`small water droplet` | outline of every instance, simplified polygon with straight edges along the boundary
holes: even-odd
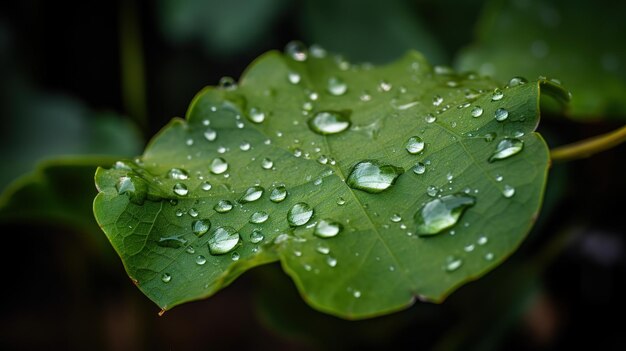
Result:
[[[511,78],[508,84],[509,89],[510,88],[525,84],[528,82],[525,78],[517,76],[512,78]]]
[[[331,95],[338,96],[345,94],[348,88],[347,84],[344,81],[337,77],[330,77],[328,80],[327,86],[327,90]]]
[[[310,46],[310,52],[313,57],[318,58],[322,58],[326,57],[327,53],[325,49],[319,45],[315,44],[314,44]]]
[[[182,217],[184,213],[185,212],[181,209],[177,209],[175,213],[176,216],[178,217]]]
[[[210,168],[211,173],[216,174],[221,174],[227,171],[227,170],[229,166],[227,162],[222,158],[218,157],[213,159],[211,163]]]
[[[474,197],[461,193],[449,195],[434,199],[425,204],[415,213],[414,218],[416,225],[416,233],[423,236],[437,234],[455,225],[466,209],[474,205],[476,201]]]
[[[188,146],[192,146],[194,142],[194,140],[190,138],[186,140],[186,145]]]
[[[439,95],[435,95],[433,98],[433,102],[432,102],[434,106],[440,106],[443,102],[443,98]]]
[[[500,89],[496,88],[493,92],[492,97],[492,101],[497,101],[501,100],[504,96],[504,94]]]
[[[231,202],[228,200],[221,200],[214,206],[214,210],[219,213],[226,213],[232,210],[233,206],[232,202]]]
[[[424,163],[420,162],[418,162],[412,169],[414,173],[420,175],[425,173],[426,169],[426,167]]]
[[[291,71],[288,75],[288,81],[292,84],[297,84],[301,81],[301,77],[298,73],[292,72]]]
[[[161,279],[164,283],[168,283],[170,282],[172,277],[171,276],[169,273],[163,273],[161,277]]]
[[[253,122],[258,124],[263,122],[266,118],[266,114],[262,111],[255,107],[251,107],[249,111],[248,116],[249,119]]]
[[[515,188],[509,185],[505,185],[503,189],[502,193],[504,197],[509,198],[513,197],[515,194]]]
[[[484,258],[488,261],[492,261],[494,258],[494,254],[490,252],[489,252],[485,254]]]
[[[339,197],[336,202],[337,204],[337,205],[341,206],[345,205],[346,201],[343,197]]]
[[[390,218],[391,221],[395,223],[397,223],[401,221],[402,219],[402,217],[398,214],[393,214]]]
[[[190,254],[194,254],[195,252],[195,250],[193,246],[188,246],[185,250],[186,252]]]
[[[255,224],[260,224],[265,222],[269,218],[269,214],[267,212],[261,211],[260,211],[253,213],[250,217],[249,222]]]
[[[285,54],[289,57],[296,61],[302,62],[307,60],[308,55],[308,51],[306,47],[302,42],[298,41],[291,41],[286,45],[285,50]]]
[[[435,197],[439,191],[437,187],[433,185],[431,185],[427,187],[426,191],[427,195],[431,197]]]
[[[201,184],[201,188],[203,191],[207,191],[211,190],[212,186],[210,182],[206,181]]]
[[[329,247],[322,244],[321,244],[316,247],[316,251],[321,254],[326,255],[330,253],[330,249]]]
[[[204,133],[204,136],[207,141],[215,141],[217,137],[217,131],[213,130],[215,129],[207,128]]]
[[[273,166],[274,164],[272,160],[268,158],[264,158],[261,163],[261,167],[266,170],[270,170]]]
[[[336,267],[338,261],[337,260],[337,259],[330,256],[328,256],[326,260],[327,264],[331,267]]]
[[[499,108],[495,111],[494,118],[497,120],[495,121],[501,122],[507,119],[509,115],[509,111],[503,108]]]
[[[487,142],[491,142],[492,141],[496,138],[497,134],[493,132],[489,132],[491,133],[487,133],[483,136],[485,141]]]
[[[522,151],[523,147],[523,140],[507,138],[500,141],[497,146],[493,154],[489,157],[488,161],[491,162],[508,158]]]
[[[362,295],[362,293],[358,290],[354,290],[353,292],[353,296],[356,298],[360,298]]]
[[[308,121],[308,125],[313,132],[323,135],[336,134],[345,131],[351,124],[349,117],[350,117],[350,113],[346,111],[338,112],[340,111],[323,111],[317,113],[311,118]]]
[[[480,117],[483,113],[483,108],[479,106],[474,106],[471,110],[470,114],[471,112],[472,117]]]
[[[475,249],[475,245],[473,244],[469,244],[465,246],[464,249],[465,252],[471,252]]]
[[[133,177],[127,176],[123,176],[118,179],[116,185],[116,189],[120,195],[124,194],[128,195],[130,201],[137,204],[142,204],[147,196],[147,184],[140,178]]]
[[[425,144],[421,137],[417,136],[412,136],[407,140],[405,148],[411,154],[417,154],[423,151],[425,146]]]
[[[200,255],[196,257],[195,261],[197,265],[204,265],[206,262],[207,261],[205,257],[201,255]]]
[[[200,237],[205,234],[209,230],[211,226],[211,222],[207,219],[203,219],[201,220],[196,220],[192,222],[192,231],[196,236]]]
[[[187,244],[187,240],[182,237],[182,235],[176,235],[178,236],[161,237],[157,243],[158,245],[162,247],[175,248],[179,248]]]
[[[463,262],[464,261],[460,258],[449,256],[446,262],[445,269],[448,272],[452,272],[457,270],[462,266]]]
[[[250,235],[250,242],[255,244],[260,242],[264,240],[265,237],[264,236],[260,230],[256,229],[252,231],[252,232]]]
[[[240,258],[240,254],[237,252],[233,252],[231,255],[231,260],[234,261],[238,261]]]
[[[317,224],[313,233],[319,237],[325,238],[329,238],[334,237],[340,233],[342,229],[342,225],[340,223],[330,219],[321,219]]]
[[[277,186],[271,191],[270,196],[270,200],[273,202],[278,203],[284,201],[287,196],[287,191],[285,186],[280,185],[278,186]]]
[[[185,196],[188,194],[188,190],[187,186],[183,183],[176,183],[173,187],[173,192],[177,195],[181,196]]]
[[[436,117],[432,114],[430,113],[425,116],[425,121],[428,123],[434,123],[436,121]]]
[[[198,216],[199,214],[198,210],[194,208],[190,208],[187,213],[192,217],[194,218]]]
[[[219,81],[219,87],[226,90],[233,90],[237,88],[237,84],[235,80],[231,77],[227,76],[223,76]]]
[[[249,142],[245,141],[243,141],[240,145],[239,147],[241,151],[249,151],[251,148],[251,144]]]
[[[186,180],[190,177],[187,171],[183,169],[175,168],[173,168],[168,171],[167,177],[171,179],[180,180]]]
[[[387,189],[393,185],[395,181],[404,171],[402,168],[387,164],[384,164],[374,160],[366,160],[358,163],[353,167],[346,181],[346,182],[351,188],[365,191],[371,193],[379,193]]]
[[[229,226],[225,226],[216,228],[211,234],[208,243],[209,250],[212,255],[219,255],[227,253],[234,249],[240,241],[240,237],[238,232],[233,228]]]
[[[314,209],[308,204],[303,202],[300,202],[293,205],[289,210],[287,214],[287,218],[289,225],[295,227],[304,225],[309,222],[314,213]]]
[[[239,200],[240,203],[247,203],[252,202],[258,200],[262,196],[264,192],[264,188],[260,186],[252,186],[246,190]]]
[[[477,243],[482,246],[486,244],[488,242],[488,238],[486,236],[482,236],[477,239]]]

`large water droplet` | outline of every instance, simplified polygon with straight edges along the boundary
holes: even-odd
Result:
[[[260,211],[253,213],[250,217],[249,222],[255,224],[260,224],[265,222],[269,218],[269,214],[267,212],[261,211]]]
[[[501,122],[507,119],[509,114],[508,110],[507,110],[503,108],[499,108],[495,111],[494,118],[497,120],[495,121]]]
[[[407,151],[411,154],[415,154],[419,153],[424,150],[425,144],[421,137],[417,136],[413,136],[408,139],[408,140],[405,147]]]
[[[251,108],[250,108],[248,116],[251,121],[258,124],[263,122],[264,121],[266,117],[265,113],[257,108],[253,107]]]
[[[173,187],[173,192],[177,195],[181,196],[185,196],[188,194],[188,190],[187,186],[183,183],[176,183]]]
[[[200,265],[204,265],[206,262],[206,258],[204,256],[200,255],[198,256],[197,256],[195,260],[196,264]]]
[[[233,207],[233,203],[228,200],[221,200],[214,206],[214,210],[219,213],[225,213],[231,211]]]
[[[342,95],[346,93],[348,87],[346,83],[344,81],[337,77],[331,77],[328,79],[327,90],[331,95],[338,96]]]
[[[250,235],[250,242],[255,244],[260,242],[264,240],[264,236],[260,230],[256,229],[252,231],[252,232]]]
[[[262,196],[264,192],[264,188],[260,186],[253,186],[249,188],[248,188],[238,201],[243,204],[244,203],[252,202],[257,200]]]
[[[353,167],[346,181],[346,182],[351,188],[365,191],[371,193],[378,193],[384,191],[393,185],[398,176],[405,172],[402,168],[387,164],[384,164],[374,160],[366,160],[358,163]]]
[[[229,166],[227,162],[222,158],[221,157],[217,157],[212,160],[210,167],[210,171],[214,174],[221,174],[225,172],[228,168]]]
[[[270,195],[270,199],[271,201],[276,203],[281,202],[287,197],[287,191],[285,186],[279,185],[280,186],[276,186],[271,192]]]
[[[496,149],[489,159],[488,158],[489,162],[493,162],[499,160],[505,159],[514,155],[520,152],[523,148],[523,140],[507,138],[500,141],[497,146]]]
[[[401,222],[402,218],[400,215],[396,213],[397,214],[393,214],[390,218],[391,221],[395,223]]]
[[[287,218],[289,225],[295,227],[304,225],[309,222],[314,213],[314,209],[306,203],[301,202],[293,205],[289,210],[287,214]]]
[[[336,134],[345,131],[351,124],[349,117],[351,113],[344,111],[341,112],[337,111],[323,111],[317,113],[311,118],[309,119],[308,124],[311,130],[316,133],[323,135]]]
[[[342,225],[334,220],[328,219],[321,219],[317,224],[314,231],[315,235],[322,238],[330,238],[335,236],[340,233],[342,229]]]
[[[219,255],[227,253],[234,249],[240,241],[240,237],[238,232],[233,228],[229,226],[225,226],[216,228],[211,234],[208,243],[209,250],[212,255]]]
[[[474,197],[461,193],[449,195],[434,199],[428,202],[415,213],[414,218],[416,225],[416,234],[424,236],[437,234],[448,228],[454,226],[466,209],[474,205],[476,201]]]
[[[196,220],[192,222],[192,230],[195,235],[199,237],[205,234],[209,230],[211,226],[211,222],[207,219],[203,219],[201,220]]]
[[[291,41],[286,45],[285,50],[285,54],[289,57],[296,61],[301,61],[299,62],[306,61],[308,55],[308,51],[306,46],[302,42],[298,41]]]
[[[179,248],[183,246],[187,243],[187,240],[182,237],[182,234],[177,236],[161,237],[157,243],[159,246],[164,247],[175,248]]]

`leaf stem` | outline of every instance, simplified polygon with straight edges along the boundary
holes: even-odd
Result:
[[[148,123],[147,118],[146,92],[145,85],[144,62],[141,33],[137,10],[137,2],[132,0],[130,1],[122,1],[120,9],[119,27],[120,43],[121,88],[123,102],[127,112],[145,132]]]
[[[551,157],[553,161],[566,161],[588,157],[621,144],[622,142],[626,141],[626,125],[611,132],[573,143],[551,149]]]

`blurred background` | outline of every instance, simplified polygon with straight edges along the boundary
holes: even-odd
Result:
[[[175,116],[183,116],[192,97],[206,85],[216,85],[221,76],[238,77],[252,60],[268,50],[281,50],[291,39],[320,45],[353,61],[380,64],[392,61],[410,49],[421,51],[432,63],[486,74],[504,83],[517,74],[532,80],[540,76],[559,79],[573,94],[572,104],[564,111],[546,99],[540,129],[551,148],[620,128],[626,120],[626,45],[621,40],[626,33],[626,4],[606,1],[488,0],[299,0],[188,0],[77,2],[26,0],[0,3],[0,191],[0,228],[3,238],[2,298],[5,302],[0,317],[0,349],[193,350],[226,348],[264,350],[388,349],[479,350],[626,349],[621,313],[626,310],[626,226],[624,218],[626,146],[622,145],[588,159],[553,164],[541,217],[525,243],[507,262],[478,281],[460,288],[442,305],[418,303],[405,311],[369,320],[349,322],[314,311],[303,302],[289,278],[275,264],[253,270],[210,299],[180,306],[159,317],[159,309],[128,280],[121,262],[92,218],[91,203],[94,196],[93,174],[97,165],[109,165],[116,159],[140,154],[150,137]]]

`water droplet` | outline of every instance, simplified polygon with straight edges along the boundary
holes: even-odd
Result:
[[[199,215],[198,210],[194,208],[190,208],[187,213],[192,217],[194,218],[198,216]]]
[[[239,147],[241,151],[249,151],[251,148],[251,144],[249,142],[245,141],[243,141],[240,145]]]
[[[509,114],[508,110],[507,110],[503,108],[498,108],[495,112],[494,116],[497,121],[500,122],[501,122],[507,119]]]
[[[501,175],[495,175],[495,179],[497,182],[501,182],[503,180],[503,176]]]
[[[215,141],[217,137],[217,131],[213,130],[215,129],[207,128],[204,133],[204,136],[207,141]]]
[[[505,185],[503,190],[502,193],[504,197],[509,198],[513,197],[515,194],[515,188],[509,185]]]
[[[327,53],[325,49],[319,45],[316,44],[312,44],[310,48],[310,52],[312,56],[318,58],[322,58],[326,57]]]
[[[231,260],[234,261],[238,261],[240,258],[240,254],[237,252],[233,252],[231,255]]]
[[[436,117],[432,114],[430,113],[425,116],[425,121],[428,123],[434,123],[436,121]]]
[[[205,257],[201,255],[197,256],[195,260],[196,264],[200,265],[204,265],[206,262],[207,261]]]
[[[322,244],[321,244],[316,247],[316,251],[321,254],[326,255],[330,253],[330,249],[329,247]]]
[[[249,222],[255,224],[260,224],[265,222],[269,218],[269,214],[263,211],[259,211],[254,213],[250,216]]]
[[[225,173],[229,166],[228,164],[223,158],[219,157],[212,159],[212,161],[210,167],[210,171],[214,174],[220,174]]]
[[[214,210],[219,213],[225,213],[231,211],[233,207],[233,203],[228,200],[221,200],[214,206]]]
[[[264,236],[260,230],[256,229],[252,231],[252,232],[250,235],[250,242],[255,244],[260,242],[264,240],[265,237]]]
[[[351,115],[346,111],[338,112],[340,111],[323,111],[315,114],[308,122],[310,129],[314,132],[323,135],[336,134],[345,131],[351,124],[349,117]]]
[[[495,151],[490,157],[487,161],[492,162],[508,158],[522,151],[523,147],[523,141],[519,139],[513,139],[507,138],[500,141],[497,146]]]
[[[190,254],[194,254],[195,252],[195,250],[193,246],[188,246],[185,250],[186,252]]]
[[[482,246],[486,244],[488,242],[488,238],[486,236],[482,236],[477,239],[477,243]]]
[[[216,228],[211,234],[208,243],[209,250],[212,255],[219,255],[227,253],[234,249],[239,242],[240,238],[239,233],[233,228],[229,226],[225,226]]]
[[[188,190],[187,186],[183,183],[176,183],[173,187],[173,192],[178,195],[181,196],[185,196],[188,194]]]
[[[337,77],[330,77],[328,80],[327,86],[327,90],[331,95],[338,96],[342,95],[346,93],[348,87],[346,83],[344,81]]]
[[[253,122],[258,124],[263,122],[264,121],[266,117],[265,113],[257,108],[253,107],[249,110],[248,118]]]
[[[337,204],[337,205],[341,206],[345,205],[346,201],[343,197],[339,197],[336,202]]]
[[[424,150],[425,144],[421,137],[417,136],[411,136],[406,143],[406,150],[411,154],[415,154],[419,153]]]
[[[293,84],[297,84],[301,81],[301,77],[298,73],[292,72],[291,71],[288,75],[288,81]]]
[[[346,181],[346,182],[351,188],[365,191],[371,193],[378,193],[387,189],[393,185],[398,176],[405,172],[402,168],[387,164],[383,164],[374,160],[366,160],[358,163],[353,167]]]
[[[337,259],[330,256],[328,256],[326,260],[326,263],[331,267],[336,267],[337,263]]]
[[[182,217],[184,213],[185,212],[181,209],[177,209],[175,213],[176,216],[178,217]]]
[[[240,203],[247,203],[252,202],[258,200],[262,196],[264,192],[264,188],[260,186],[252,186],[246,190],[239,200]]]
[[[308,204],[303,202],[300,202],[293,205],[289,210],[287,214],[287,218],[289,225],[295,227],[304,225],[309,222],[314,213],[314,209]]]
[[[509,89],[510,88],[525,84],[528,82],[525,78],[517,76],[512,78],[511,78],[508,84]]]
[[[187,171],[183,169],[175,168],[173,168],[168,171],[167,177],[171,179],[180,180],[186,180],[190,177]]]
[[[147,184],[141,178],[137,178],[128,176],[121,176],[115,185],[119,195],[127,194],[131,202],[138,204],[142,204],[147,196]]]
[[[488,133],[487,133],[483,136],[485,141],[488,142],[489,142],[493,141],[496,137],[497,136],[496,133],[492,132]]]
[[[398,214],[393,214],[390,218],[391,221],[395,223],[397,223],[401,221],[402,219],[402,217]]]
[[[500,89],[496,88],[493,92],[492,97],[492,101],[497,101],[501,100],[504,96],[504,94]]]
[[[424,163],[420,162],[418,162],[412,169],[414,173],[420,175],[425,173],[426,169],[426,167]]]
[[[261,163],[261,167],[266,170],[268,170],[272,168],[274,164],[272,160],[268,158],[264,158]]]
[[[233,90],[237,88],[237,84],[235,80],[231,77],[227,76],[223,76],[219,81],[219,87],[226,90]]]
[[[473,244],[469,244],[465,246],[464,249],[465,252],[471,252],[475,249],[475,245]]]
[[[484,255],[485,260],[490,261],[494,259],[494,254],[490,252],[489,252],[485,254],[485,257]]]
[[[207,219],[204,219],[200,220],[196,220],[192,222],[192,230],[195,235],[199,237],[200,237],[205,234],[209,230],[211,226],[211,222]]]
[[[443,98],[439,95],[435,95],[433,99],[433,104],[434,106],[438,106],[442,104],[443,102]]]
[[[285,50],[285,54],[291,58],[296,61],[306,61],[308,56],[308,52],[306,46],[302,42],[298,41],[291,41],[286,45]]]
[[[187,240],[182,237],[182,235],[176,235],[178,236],[161,237],[157,243],[159,246],[164,247],[175,248],[179,248],[187,244]]]
[[[270,195],[270,199],[271,201],[276,203],[281,202],[287,197],[287,191],[285,186],[279,185],[280,186],[276,186],[271,192]]]
[[[392,88],[392,84],[386,81],[381,81],[379,84],[379,90],[385,92],[387,92],[391,90]]]
[[[326,238],[330,238],[335,236],[340,233],[342,229],[342,225],[339,223],[330,219],[321,219],[317,224],[313,233],[319,237]]]
[[[353,292],[353,296],[356,298],[360,298],[362,294],[361,293],[359,290],[354,290]]]
[[[426,191],[427,195],[431,197],[435,197],[439,191],[437,187],[433,185],[431,185],[427,187]]]
[[[463,262],[461,258],[458,258],[450,256],[447,260],[445,267],[446,272],[452,272],[457,270],[462,266]]]
[[[471,112],[472,117],[480,117],[483,113],[483,108],[479,106],[474,106],[471,110],[470,114]]]
[[[455,225],[466,209],[474,205],[476,201],[474,197],[461,193],[449,195],[431,200],[421,207],[414,215],[414,219],[417,226],[416,231],[418,235],[433,235],[438,233]]]
[[[163,273],[161,277],[161,280],[165,283],[169,283],[171,280],[171,275],[168,273]]]
[[[192,146],[194,142],[194,140],[190,138],[186,140],[186,145],[188,146]]]

